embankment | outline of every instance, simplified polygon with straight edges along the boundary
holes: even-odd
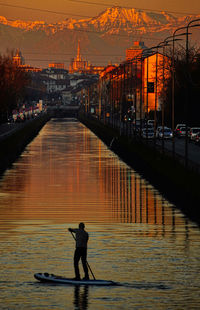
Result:
[[[22,152],[28,143],[35,137],[50,118],[47,114],[43,114],[34,119],[27,121],[24,123],[20,124],[16,124],[16,127],[0,136],[0,175],[8,168],[9,168]]]
[[[200,224],[200,175],[194,171],[190,170],[186,170],[184,166],[179,162],[174,160],[165,154],[164,155],[154,148],[139,141],[133,138],[130,138],[124,135],[120,135],[119,131],[114,129],[109,126],[102,123],[95,119],[89,119],[82,115],[79,115],[79,120],[84,124],[100,138],[105,143],[110,147],[112,140],[112,149],[121,159],[138,172],[161,192],[163,196],[180,209],[181,209],[184,214],[197,223]]]

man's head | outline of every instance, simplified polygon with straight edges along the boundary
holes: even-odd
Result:
[[[81,229],[84,229],[85,227],[84,223],[81,222],[79,225],[80,230]]]

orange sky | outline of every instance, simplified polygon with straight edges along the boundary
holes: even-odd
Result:
[[[42,0],[29,0],[31,1],[23,0],[5,0],[0,2],[0,15],[10,19],[37,20],[44,20],[47,22],[54,22],[61,21],[68,17],[78,18],[76,19],[86,18],[86,16],[95,16],[104,10],[109,6],[117,5],[127,7],[131,7],[143,9],[160,10],[165,10],[165,11],[185,13],[186,16],[188,13],[195,14],[200,14],[200,0],[167,0],[151,0],[151,2],[147,0],[117,0],[113,1],[101,0],[55,0]],[[10,7],[4,5],[19,6],[28,7],[37,9],[67,13],[65,14],[58,14],[47,12],[28,10],[24,8]],[[90,2],[92,4],[87,4]]]

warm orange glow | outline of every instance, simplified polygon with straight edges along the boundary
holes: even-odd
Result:
[[[148,82],[153,82],[154,84],[154,92],[152,93],[148,92],[148,112],[151,110],[161,110],[162,100],[160,96],[161,93],[163,89],[163,78],[166,79],[169,77],[169,70],[168,66],[170,59],[164,55],[164,59],[162,54],[158,53],[156,57],[156,54],[155,54],[146,58],[145,58],[143,67],[144,75],[143,81],[143,86],[144,92],[143,90],[144,98],[144,111],[147,111],[147,75],[148,77]],[[163,67],[163,58],[164,60],[164,70]],[[157,79],[156,76],[156,69],[157,71]],[[157,99],[156,96],[156,92],[157,94]],[[157,70],[156,68],[157,65]]]
[[[160,224],[165,223],[169,224],[176,220],[171,209],[158,193],[144,180],[112,154],[102,142],[86,128],[81,125],[75,126],[78,139],[73,135],[74,125],[68,125],[61,122],[60,126],[50,122],[45,127],[42,132],[30,145],[14,168],[6,173],[1,188],[2,195],[0,201],[2,221],[35,220],[44,220],[67,223],[83,221],[88,222],[109,223],[111,222]],[[64,141],[69,139],[69,144]]]

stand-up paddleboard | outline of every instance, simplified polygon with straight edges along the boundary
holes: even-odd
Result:
[[[36,279],[42,282],[55,283],[62,284],[81,285],[92,285],[103,286],[107,286],[116,285],[116,282],[108,280],[99,280],[95,279],[87,280],[75,280],[71,278],[67,278],[60,276],[55,275],[46,273],[37,273],[33,275]]]

